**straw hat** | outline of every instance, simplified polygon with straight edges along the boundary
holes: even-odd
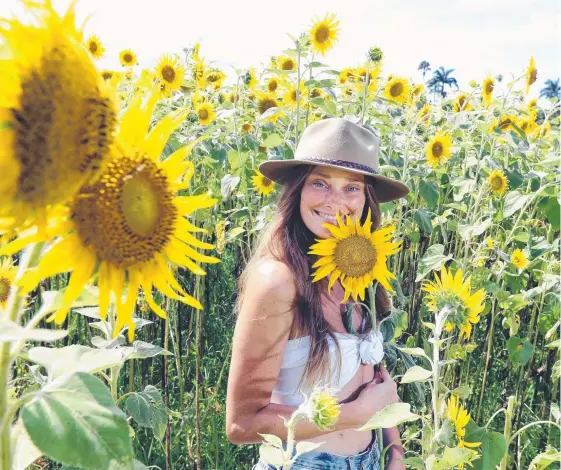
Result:
[[[344,118],[329,118],[312,123],[306,128],[300,140],[293,160],[272,160],[264,162],[259,166],[259,170],[264,176],[281,185],[290,177],[291,169],[299,165],[317,165],[344,169],[352,172],[371,176],[375,181],[375,192],[379,202],[386,202],[398,199],[408,194],[409,188],[404,184],[394,179],[379,174],[379,138],[373,130]]]

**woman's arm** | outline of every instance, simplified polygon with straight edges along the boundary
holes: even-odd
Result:
[[[404,449],[400,441],[400,435],[399,431],[397,427],[383,429],[383,439],[384,447],[388,445],[393,442],[393,444],[388,450],[386,455],[390,458],[386,460],[389,462],[386,468],[389,470],[405,470],[406,465],[399,461],[398,459],[401,459],[405,457]]]

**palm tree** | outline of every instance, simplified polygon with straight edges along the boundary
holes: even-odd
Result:
[[[544,88],[541,89],[539,97],[549,99],[557,98],[559,101],[561,98],[561,94],[560,79],[555,80],[547,79]]]
[[[423,60],[419,65],[418,70],[422,70],[423,74],[423,81],[425,77],[425,75],[430,69],[430,65],[429,62]]]
[[[444,87],[448,85],[451,89],[454,85],[458,90],[459,88],[457,81],[454,77],[450,76],[455,69],[451,69],[445,70],[444,67],[440,67],[439,69],[433,72],[433,76],[431,78],[427,83],[428,89],[434,93],[439,93],[443,97],[447,96],[445,90],[444,92]]]

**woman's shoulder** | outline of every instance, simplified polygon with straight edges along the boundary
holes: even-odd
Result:
[[[247,287],[256,293],[260,293],[266,295],[272,295],[276,298],[281,298],[285,300],[291,300],[295,298],[296,294],[296,285],[293,273],[289,266],[283,262],[273,258],[263,258],[255,263],[250,270]]]

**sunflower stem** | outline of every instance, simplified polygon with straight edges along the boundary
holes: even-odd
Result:
[[[11,433],[9,427],[11,419],[10,412],[8,394],[8,385],[10,378],[11,363],[13,358],[11,353],[10,342],[4,342],[0,347],[0,423],[4,423],[6,430],[0,434],[0,469],[4,469],[8,470],[12,468],[11,441]],[[24,253],[21,259],[15,282],[7,303],[7,307],[4,313],[3,319],[17,323],[19,321],[24,304],[25,295],[21,295],[21,288],[17,286],[17,281],[21,278],[28,268],[35,267],[38,263],[44,243],[40,242],[29,246]]]
[[[515,402],[515,397],[511,395],[508,399],[505,415],[504,436],[507,443],[510,443],[511,432],[512,428],[512,420]],[[507,470],[508,454],[508,448],[503,458],[500,465],[500,470]]]

